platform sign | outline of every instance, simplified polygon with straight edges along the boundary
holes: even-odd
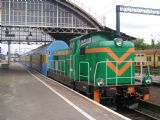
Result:
[[[87,36],[83,36],[80,40],[80,44],[81,46],[91,43],[92,39],[90,35],[85,35]]]

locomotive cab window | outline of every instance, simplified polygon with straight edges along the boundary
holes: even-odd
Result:
[[[73,42],[72,43],[71,41],[69,46],[71,50],[73,47]]]

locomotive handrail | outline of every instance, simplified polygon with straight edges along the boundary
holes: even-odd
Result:
[[[73,76],[74,78],[73,79],[75,81],[75,74],[77,74],[75,73],[75,66],[77,66],[75,65],[75,55],[70,55],[69,59],[66,59],[66,61],[69,61],[69,64],[70,64],[69,72],[70,71],[70,80],[72,80],[72,73],[73,73]],[[72,64],[73,64],[73,67]],[[73,63],[72,62],[73,61]],[[73,72],[74,72],[74,73]]]
[[[150,70],[149,63],[145,60],[146,61],[142,60],[137,60],[134,62],[139,62],[140,63],[140,81],[142,85],[143,81],[143,75],[145,71],[143,70],[145,69],[143,65],[143,63],[146,63],[147,65],[146,64],[147,68],[146,68],[148,72],[149,77],[150,75]],[[138,73],[135,73],[135,77],[136,75]],[[139,79],[137,79],[138,80],[139,82]]]
[[[141,83],[142,85],[142,80],[143,74],[142,76],[143,72],[143,66],[142,61],[140,61],[141,69]]]
[[[65,74],[65,60],[50,60],[49,63],[53,63],[55,64],[55,62],[57,62],[57,66],[58,66],[60,65],[60,70],[59,67],[58,68],[54,67],[53,68],[52,70],[54,71],[55,69],[57,75],[58,70],[59,71],[61,76],[62,72],[64,76]],[[63,61],[64,63],[64,70],[61,70],[61,64]],[[54,62],[52,62],[52,61],[53,61]],[[49,65],[50,67],[50,64]]]
[[[132,60],[130,61],[131,63],[131,84],[132,86],[133,82],[132,78],[134,78],[132,75],[132,66],[133,68],[132,64]]]
[[[80,61],[79,64],[79,80],[80,82],[80,78],[81,76],[84,77],[88,78],[87,82],[88,80],[88,85],[90,82],[89,79],[90,81],[89,75],[90,77],[89,68],[89,62],[84,61]],[[81,75],[81,73],[80,74],[81,64],[87,64],[88,70],[88,76]]]
[[[61,69],[61,63],[64,62],[64,70],[63,70],[59,70],[61,76],[61,73],[64,73],[63,75],[65,75],[65,64],[65,60],[58,60],[60,63],[60,69]]]
[[[74,67],[76,66],[75,59],[76,59],[76,55],[73,55],[73,61]],[[76,77],[75,69],[75,67],[74,70],[74,82],[75,80],[75,75]]]
[[[60,61],[60,71],[59,69],[60,74],[60,76],[62,72],[64,76],[65,74],[65,60],[58,60],[59,63]],[[64,70],[61,70],[61,63],[63,63],[64,61]]]
[[[53,64],[53,60],[49,60],[48,63],[48,65],[49,63],[48,68],[54,71],[54,68],[52,68]],[[51,63],[51,64],[50,65],[50,63]]]
[[[69,68],[70,74],[70,80],[72,80],[72,76],[73,74],[73,79],[75,82],[75,55],[70,55],[70,59],[66,59],[69,61],[70,61],[70,70]],[[74,63],[72,63],[72,62],[73,62]],[[73,64],[73,67],[72,65]]]
[[[96,82],[95,77],[96,77],[96,71],[97,71],[98,64],[100,64],[100,63],[105,63],[106,61],[101,61],[96,63],[95,72],[94,72],[94,86],[95,86],[95,82]],[[107,78],[107,74],[106,74],[106,78]],[[107,70],[107,67],[106,67],[106,70]],[[107,80],[106,83],[107,83]],[[107,65],[106,65],[107,66]]]
[[[71,76],[72,75],[71,70],[72,60],[71,62],[72,58],[72,55],[70,55],[70,70],[69,68],[70,74],[70,81],[72,79]]]
[[[105,63],[106,65],[106,84],[105,82],[106,86],[108,85],[107,81],[110,79],[116,79],[116,87],[118,84],[118,78],[126,78],[124,79],[130,78],[131,80],[131,86],[133,83],[133,78],[136,79],[136,73],[133,77],[132,73],[133,74],[132,70],[133,66],[132,62],[133,63],[137,62],[137,61],[133,61],[129,60],[130,61],[100,61],[96,63],[96,65],[94,75],[94,86],[96,83],[96,75],[97,69],[99,65],[100,64]],[[129,77],[117,77],[117,68],[116,70],[115,77],[113,77],[107,78],[107,66],[108,62],[114,63],[112,62],[116,63],[116,67],[118,68],[118,62],[131,62],[131,76]],[[140,84],[142,84],[143,76],[143,66],[142,62],[143,62],[145,61],[139,61],[140,62],[141,62],[141,66],[140,70],[141,74],[140,79]],[[149,65],[148,67],[148,73],[149,71]]]

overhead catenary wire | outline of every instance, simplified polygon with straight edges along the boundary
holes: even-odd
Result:
[[[98,16],[96,17],[98,18],[105,15],[106,14],[110,13],[111,12],[115,12],[115,8],[113,8],[109,10]],[[126,2],[121,5],[126,5],[130,3],[131,2],[133,1],[131,0],[130,0]]]
[[[111,6],[116,3],[116,0],[114,0],[112,3],[108,4],[102,8],[95,12],[96,13],[97,13],[101,11],[107,7]]]

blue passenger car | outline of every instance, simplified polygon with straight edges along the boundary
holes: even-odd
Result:
[[[64,41],[56,40],[57,41],[53,41],[52,43],[45,45],[42,46],[27,53],[25,57],[26,57],[28,58],[24,61],[27,63],[27,66],[35,69],[41,73],[47,76],[47,72],[48,72],[49,65],[52,65],[54,61],[53,59],[53,55],[54,51],[60,50],[63,49],[67,49],[68,47],[68,46]],[[29,63],[30,61],[30,65]]]
[[[50,64],[51,65],[52,65],[54,61],[53,58],[53,53],[58,50],[65,49],[69,48],[68,47],[68,45],[63,41],[55,41],[53,42],[47,46],[44,50],[45,51],[42,51],[43,56],[42,65],[41,73],[45,75],[47,75],[48,69]]]

